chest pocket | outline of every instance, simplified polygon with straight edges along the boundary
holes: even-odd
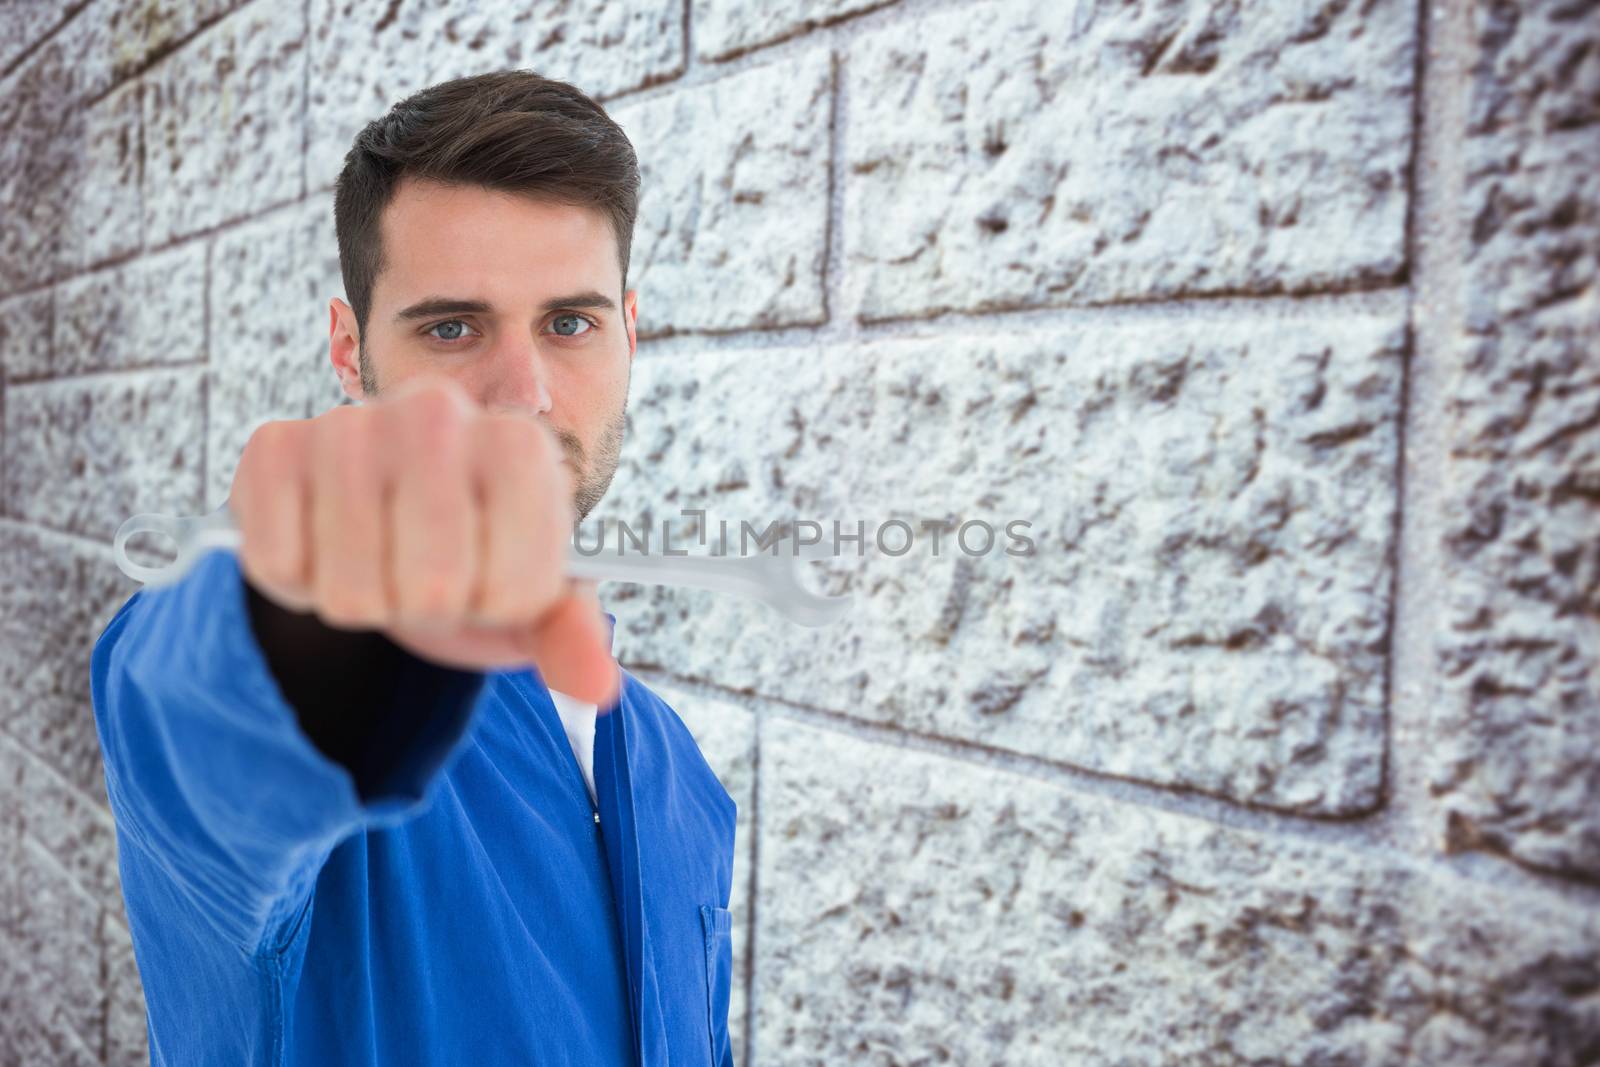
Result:
[[[733,1067],[727,1019],[730,1001],[732,960],[730,909],[704,905],[700,908],[704,938],[705,968],[707,991],[707,1016],[712,1067]]]

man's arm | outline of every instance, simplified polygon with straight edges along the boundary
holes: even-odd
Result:
[[[421,660],[378,631],[345,630],[326,625],[313,613],[299,613],[283,608],[259,592],[246,576],[243,581],[253,635],[271,672],[304,733],[320,752],[352,774],[358,796],[364,801],[397,788],[396,777],[407,774],[406,760],[428,754],[415,751],[418,744],[427,749],[426,724],[442,704],[459,706],[462,695],[482,673],[458,671]]]
[[[112,810],[120,833],[137,853],[124,861],[168,887],[142,903],[159,910],[160,922],[198,922],[253,956],[275,952],[328,855],[341,840],[363,828],[398,823],[422,810],[429,789],[467,733],[487,676],[433,665],[366,633],[339,631],[266,604],[254,604],[234,553],[217,550],[206,553],[183,579],[166,588],[141,590],[118,612],[97,641],[91,659],[91,693]]]

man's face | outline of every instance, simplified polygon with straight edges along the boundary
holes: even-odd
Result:
[[[637,291],[622,292],[615,237],[604,215],[596,210],[541,201],[471,185],[447,185],[404,178],[381,218],[383,267],[375,283],[365,334],[359,332],[353,310],[342,300],[331,301],[331,357],[347,394],[359,402],[422,372],[454,377],[485,410],[539,417],[558,437],[574,470],[576,514],[581,521],[605,494],[618,465],[631,363],[636,347]]]

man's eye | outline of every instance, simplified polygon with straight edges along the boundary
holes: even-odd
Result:
[[[459,340],[467,328],[465,323],[458,320],[447,320],[428,328],[427,334],[437,339],[449,342]],[[444,334],[434,333],[440,330],[445,330]]]
[[[562,314],[552,320],[552,327],[558,336],[573,337],[580,336],[593,328],[593,323],[585,317],[577,314]],[[564,329],[561,324],[567,324],[570,329]]]

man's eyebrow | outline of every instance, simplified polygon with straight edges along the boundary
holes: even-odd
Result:
[[[450,297],[432,296],[412,304],[397,313],[394,321],[405,322],[455,314],[491,314],[494,310],[493,305],[485,301]],[[615,310],[616,306],[613,300],[598,291],[588,290],[543,301],[540,311],[547,312],[569,308],[581,308]]]

